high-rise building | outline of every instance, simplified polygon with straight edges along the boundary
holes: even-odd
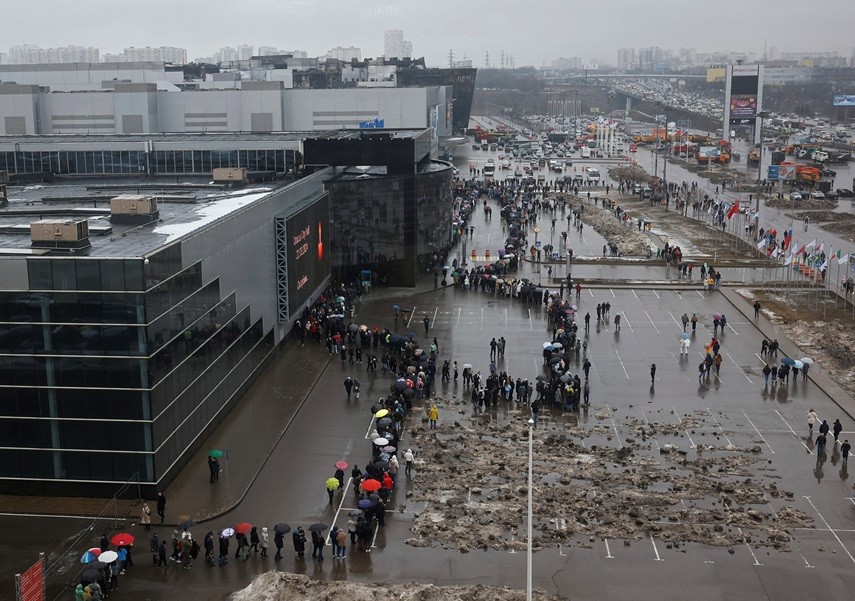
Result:
[[[237,47],[237,60],[249,60],[253,55],[253,46],[245,44],[242,44]]]
[[[125,48],[123,54],[125,62],[165,62],[177,64],[185,64],[187,61],[187,53],[186,49],[166,46],[152,48],[148,46],[144,48],[139,48],[133,47]]]
[[[617,55],[617,65],[618,69],[627,70],[633,70],[636,66],[636,53],[634,48],[619,48]]]
[[[97,48],[77,46],[73,45],[57,48],[51,48],[43,49],[35,45],[19,45],[11,48],[9,54],[9,64],[46,64],[69,63],[96,63],[100,61],[100,52]]]
[[[357,47],[339,47],[341,46],[330,49],[325,55],[319,58],[324,59],[334,59],[345,62],[349,62],[354,59],[360,61],[362,60],[362,56],[361,49]]]
[[[384,56],[387,58],[411,58],[413,54],[412,42],[403,39],[403,31],[398,29],[384,31]]]

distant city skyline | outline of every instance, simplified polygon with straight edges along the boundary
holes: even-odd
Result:
[[[762,56],[764,46],[777,48],[782,52],[811,52],[834,51],[847,58],[854,54],[850,31],[855,18],[855,4],[817,0],[811,4],[810,13],[834,18],[794,19],[805,8],[802,2],[779,0],[772,10],[763,3],[745,3],[731,10],[715,9],[707,3],[691,3],[663,0],[632,4],[622,0],[603,0],[594,7],[558,0],[544,0],[521,7],[512,5],[500,6],[493,0],[437,0],[427,3],[381,0],[312,2],[308,0],[246,0],[225,15],[219,10],[201,10],[205,5],[197,2],[179,3],[150,0],[130,17],[107,0],[90,0],[83,4],[43,0],[35,11],[30,4],[16,3],[4,7],[4,45],[32,44],[47,48],[75,45],[100,49],[101,55],[118,53],[128,46],[178,47],[187,49],[188,59],[213,55],[219,48],[248,44],[305,50],[309,56],[321,56],[333,47],[358,47],[365,58],[384,55],[384,31],[401,29],[414,46],[414,54],[433,65],[447,65],[450,50],[457,61],[466,57],[477,67],[484,67],[487,52],[497,65],[502,52],[514,58],[515,66],[543,66],[560,57],[581,57],[584,61],[616,63],[619,47],[695,48],[701,53],[736,51]],[[568,23],[581,18],[585,26],[568,29]]]

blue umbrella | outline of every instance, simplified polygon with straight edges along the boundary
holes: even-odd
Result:
[[[417,337],[417,334],[416,334],[412,332],[409,332],[404,335],[404,336],[409,339],[412,339]]]
[[[803,362],[799,360],[795,360],[794,363],[794,367],[798,369],[802,369],[804,367],[804,363]]]
[[[358,503],[358,508],[361,509],[366,509],[371,507],[372,506],[372,502],[368,499],[361,499]]]
[[[690,338],[690,334],[686,332],[684,332],[681,334],[681,338],[685,340],[687,340]]]
[[[395,311],[401,310],[400,309],[399,305],[395,304],[392,305],[392,310]]]
[[[81,557],[80,562],[84,564],[87,564],[97,560],[98,556],[90,551],[86,551]]]
[[[789,357],[785,357],[780,360],[781,364],[790,366],[794,366],[795,365],[795,361]]]

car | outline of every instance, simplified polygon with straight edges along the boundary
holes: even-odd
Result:
[[[789,197],[791,201],[802,200],[802,195],[798,192],[792,192]]]
[[[813,199],[824,199],[826,198],[824,193],[820,191],[816,190],[817,191],[812,191],[810,194],[810,198]]]
[[[855,197],[855,191],[848,189],[837,189],[836,192],[840,198],[850,198]]]
[[[837,172],[833,170],[827,169],[822,169],[821,173],[822,177],[835,177],[837,174]]]
[[[476,144],[472,144],[472,149],[475,150],[480,150],[480,144],[474,143]]]
[[[834,191],[827,191],[829,192],[825,192],[825,198],[830,200],[834,200],[837,201],[839,197],[839,195]]]
[[[572,183],[574,179],[574,176],[571,174],[567,174],[563,176],[563,181],[567,182]]]
[[[514,172],[514,177],[519,178],[523,177],[523,173],[520,169],[516,169]]]

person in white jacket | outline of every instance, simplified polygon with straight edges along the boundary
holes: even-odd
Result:
[[[809,430],[809,435],[812,436],[813,429],[818,417],[817,413],[811,408],[807,414]]]
[[[261,539],[260,544],[261,550],[260,557],[268,557],[269,537],[268,528],[263,526],[261,534]]]

